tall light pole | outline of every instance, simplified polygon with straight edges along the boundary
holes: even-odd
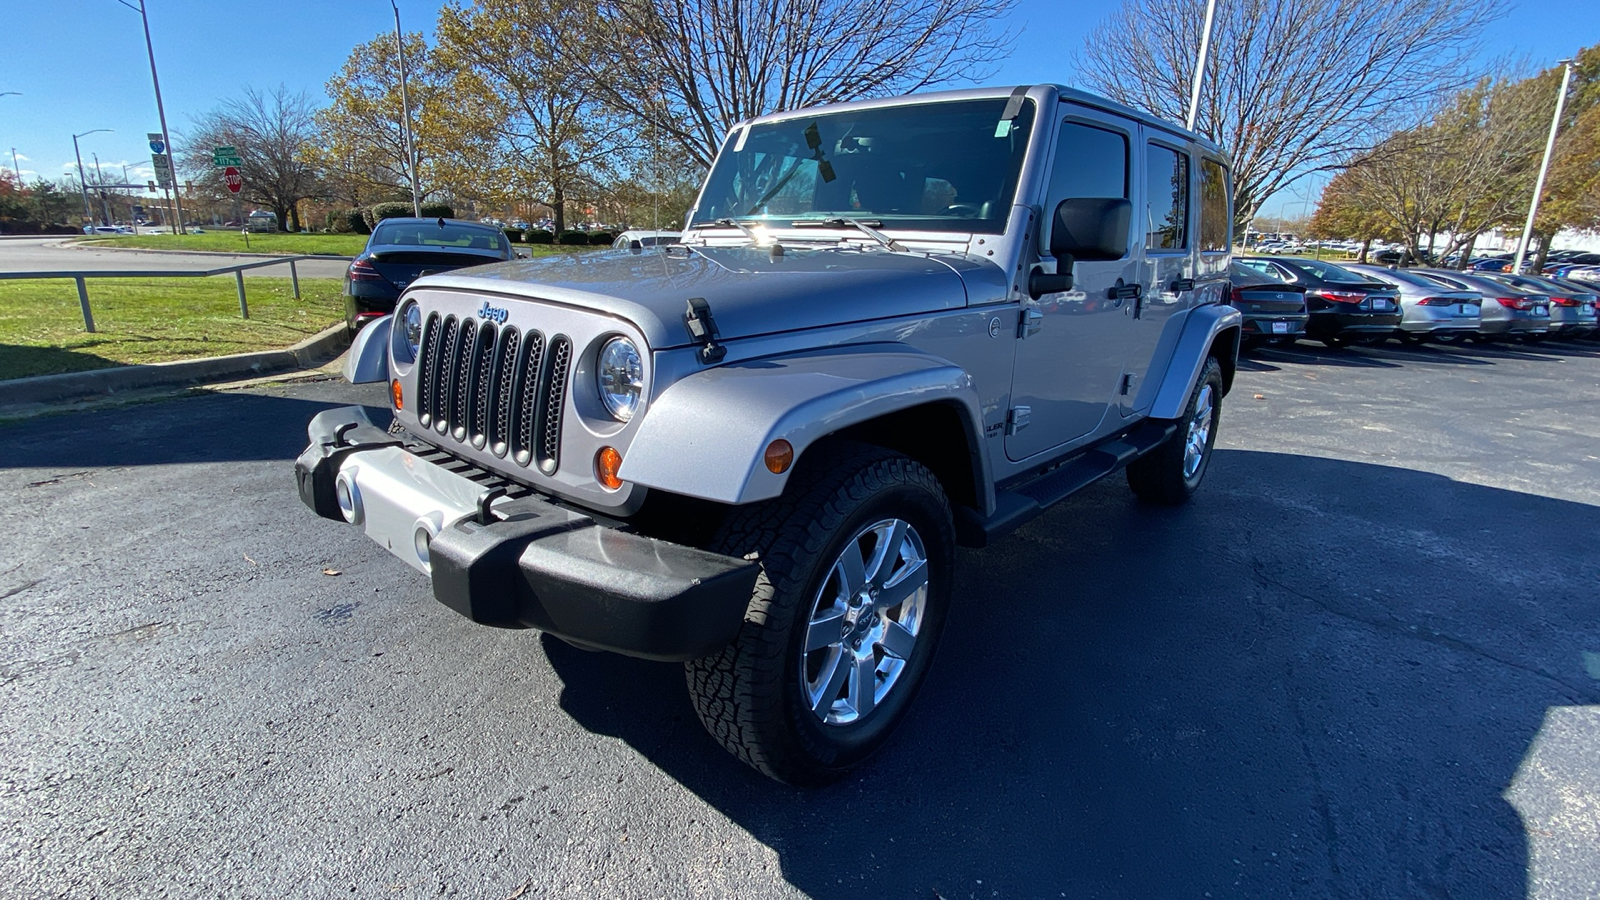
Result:
[[[80,187],[84,209],[84,217],[86,221],[92,221],[93,217],[88,198],[85,175],[78,143],[78,139],[89,134],[104,132],[112,132],[112,129],[97,129],[73,135],[74,151],[80,178]]]
[[[160,89],[147,14],[145,7],[145,0],[137,0],[137,6],[127,0],[117,0],[121,4],[137,11],[141,15],[151,70],[154,90],[163,142],[170,159],[175,158],[176,154],[168,131]],[[184,234],[181,194],[177,189],[176,180],[176,165],[168,167],[172,177],[172,185],[168,193],[173,199],[176,216],[176,233]]]
[[[1523,234],[1519,241],[1513,264],[1512,271],[1520,274],[1526,250],[1529,242],[1555,144],[1566,97],[1570,82],[1573,59],[1559,60],[1564,67],[1562,82],[1543,157]]]
[[[414,215],[420,218],[420,202],[416,170],[416,160],[414,151],[410,117],[404,42],[396,0],[391,0],[395,18],[397,49],[399,57],[403,110],[403,130],[408,176],[410,183]]]
[[[1207,64],[1216,0],[1208,0],[1202,35],[1191,90],[1191,100],[1185,127],[1192,132],[1195,128],[1204,75]]]

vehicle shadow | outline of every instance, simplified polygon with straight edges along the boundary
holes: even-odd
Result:
[[[1529,884],[1530,842],[1568,842],[1581,856],[1583,836],[1541,818],[1559,788],[1513,783],[1549,709],[1600,701],[1581,659],[1600,645],[1590,611],[1597,555],[1535,560],[1510,542],[1486,540],[1484,526],[1570,535],[1574,546],[1597,546],[1594,508],[1395,468],[1275,453],[1217,451],[1205,489],[1181,511],[1137,505],[1119,482],[1097,485],[983,553],[964,553],[940,659],[906,726],[878,759],[837,786],[805,792],[766,781],[727,755],[698,727],[676,666],[579,651],[546,636],[546,653],[563,684],[562,708],[589,730],[619,738],[776,852],[788,883],[817,897],[1117,896],[1520,896]]]
[[[1266,347],[1251,351],[1258,357],[1296,362],[1297,363],[1349,368],[1402,368],[1402,363],[1392,362],[1359,352],[1356,348],[1343,348],[1335,349],[1301,343],[1288,347]],[[1360,348],[1367,351],[1372,348]]]
[[[294,460],[306,445],[306,425],[318,411],[350,404],[352,395],[367,404],[374,423],[387,426],[391,416],[381,384],[352,386],[339,379],[326,382],[326,400],[302,399],[259,393],[214,393],[186,398],[181,414],[154,412],[148,403],[80,411],[68,416],[50,416],[0,424],[0,468],[76,468],[254,460]],[[319,385],[297,385],[299,393],[319,394]]]

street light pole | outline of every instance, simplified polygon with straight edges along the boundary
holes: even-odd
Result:
[[[92,221],[92,213],[89,203],[85,176],[79,148],[78,139],[89,134],[113,131],[110,129],[97,129],[86,132],[72,135],[77,166],[80,177],[80,187],[84,209],[84,217],[86,221]]]
[[[1525,254],[1531,235],[1556,140],[1564,105],[1570,82],[1573,59],[1560,60],[1564,67],[1562,83],[1550,129],[1542,163],[1539,172],[1523,234],[1518,244],[1512,268],[1513,273],[1520,274]]]
[[[175,158],[176,154],[167,127],[148,20],[144,0],[137,0],[137,7],[125,0],[117,1],[141,14],[146,41],[163,142],[170,159]],[[173,200],[176,217],[176,233],[185,234],[181,202],[181,193],[177,190],[175,165],[168,168],[172,175],[172,183],[167,192]]]
[[[410,183],[414,215],[420,218],[420,202],[410,117],[404,42],[396,0],[390,0],[394,11],[401,80],[403,111],[403,130],[408,176]]]
[[[1195,128],[1204,75],[1207,65],[1216,0],[1208,0],[1201,41],[1191,88],[1191,99],[1185,128],[1191,131]]]
[[[99,163],[97,154],[91,153],[97,173],[97,190],[102,208],[102,224],[110,227],[111,219],[103,174]]]

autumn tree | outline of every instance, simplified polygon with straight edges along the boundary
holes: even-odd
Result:
[[[299,231],[297,202],[315,196],[321,188],[312,147],[317,134],[312,101],[305,92],[291,92],[282,85],[266,94],[248,87],[241,98],[230,100],[200,117],[182,145],[190,148],[181,165],[202,193],[222,198],[227,192],[222,183],[222,172],[212,166],[212,147],[233,145],[239,152],[244,185],[240,195],[244,200],[273,210],[281,227]]]
[[[1483,28],[1504,10],[1499,0],[1467,4],[1436,3],[1432,0],[1238,0],[1217,5],[1210,62],[1202,88],[1197,128],[1231,152],[1234,171],[1236,229],[1242,229],[1269,197],[1309,172],[1340,165],[1372,147],[1396,128],[1414,124],[1427,100],[1464,83]],[[1186,121],[1196,52],[1205,15],[1206,0],[1128,0],[1087,37],[1078,69],[1089,88],[1174,122]]]
[[[725,134],[740,120],[777,111],[863,98],[908,93],[937,84],[985,77],[1009,48],[1012,37],[996,29],[1012,6],[1012,0],[901,0],[880,4],[833,0],[597,0],[595,35],[605,42],[604,55],[591,58],[589,74],[610,106],[638,117],[692,168],[708,168]]]
[[[489,149],[478,176],[492,184],[502,200],[529,198],[551,209],[558,230],[565,228],[569,196],[578,191],[594,197],[598,185],[613,174],[620,153],[627,151],[637,127],[602,104],[599,81],[593,73],[607,71],[592,29],[595,20],[588,0],[475,0],[469,4],[454,3],[441,9],[437,33],[439,62],[452,73],[449,127],[478,137]]]
[[[331,104],[314,114],[320,140],[315,152],[330,194],[353,206],[399,197],[411,198],[403,124],[404,113],[399,56],[394,35],[382,34],[352,50],[342,69],[324,85]],[[463,171],[450,155],[469,149],[460,140],[464,133],[448,127],[446,107],[452,103],[450,76],[441,66],[421,33],[405,34],[405,54],[419,197],[425,200],[439,191],[449,192]]]
[[[1560,229],[1600,230],[1600,44],[1581,50],[1575,57],[1569,93],[1534,229],[1537,246],[1534,264],[1542,268],[1553,237]],[[1521,89],[1519,100],[1527,105],[1530,113],[1539,123],[1541,153],[1561,82],[1562,72],[1559,66],[1542,72],[1517,86]],[[1531,181],[1519,197],[1520,213],[1505,224],[1509,229],[1521,232],[1532,188]]]

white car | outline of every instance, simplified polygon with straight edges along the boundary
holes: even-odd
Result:
[[[677,243],[680,237],[680,232],[676,231],[650,230],[630,230],[620,233],[612,244],[612,249],[630,249],[636,244],[641,248]]]

